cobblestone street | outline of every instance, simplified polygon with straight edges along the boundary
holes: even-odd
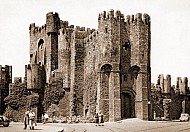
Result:
[[[142,132],[140,131],[149,132],[158,132],[162,131],[167,132],[179,132],[181,131],[186,132],[190,131],[190,122],[169,121],[145,121],[134,118],[133,119],[129,119],[118,122],[114,122],[110,123],[107,122],[103,125],[105,126],[95,126],[95,124],[91,123],[84,123],[72,124],[54,123],[50,123],[46,124],[38,123],[38,124],[35,128],[35,130],[30,130],[29,128],[25,130],[23,130],[23,123],[18,123],[12,122],[8,128],[6,128],[2,126],[0,126],[0,131],[3,132],[25,132],[29,131],[40,132],[61,132],[61,130],[65,130],[62,132]]]

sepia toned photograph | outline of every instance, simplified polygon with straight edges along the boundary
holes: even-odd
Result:
[[[188,80],[190,77],[190,23],[190,0],[106,0],[102,1],[78,0],[68,1],[70,0],[0,0],[0,101],[0,132],[23,132],[27,131],[44,132],[145,132],[190,132],[190,83]]]

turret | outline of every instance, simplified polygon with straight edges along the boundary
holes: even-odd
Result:
[[[50,12],[46,14],[46,30],[47,34],[52,33],[58,33],[58,31],[60,27],[60,19],[58,13],[55,12],[53,15],[53,12]]]

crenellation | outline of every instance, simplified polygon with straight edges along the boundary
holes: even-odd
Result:
[[[175,119],[180,117],[181,113],[190,113],[188,107],[190,104],[188,101],[189,95],[190,90],[188,86],[188,78],[186,77],[185,76],[182,80],[182,77],[177,77],[176,80],[176,85],[171,85],[171,75],[166,75],[166,79],[165,80],[163,74],[158,76],[158,81],[155,88],[155,85],[152,86],[151,92],[151,96],[153,103],[153,110],[155,111],[156,115],[161,117],[162,116],[166,119],[171,119],[169,120]],[[165,104],[165,102],[163,102],[167,100],[171,100],[169,104]],[[164,82],[164,91],[161,86],[162,83],[160,82]],[[160,109],[161,107],[161,112],[159,109],[158,111],[158,107]],[[167,116],[165,115],[166,113],[167,115]],[[160,81],[163,80],[165,81]],[[156,89],[157,88],[159,89]]]
[[[107,18],[109,19],[113,19],[114,17],[114,10],[112,9],[109,11],[108,12]]]
[[[135,20],[138,22],[142,22],[142,13],[137,13],[135,16]]]
[[[74,25],[70,25],[69,28],[73,28],[74,30]]]
[[[126,21],[127,25],[130,25],[130,17],[131,19],[130,15],[127,15],[126,17]]]
[[[81,27],[80,30],[81,31],[85,31],[85,27]]]
[[[149,24],[150,22],[150,16],[148,14],[144,13],[143,16],[143,20],[145,24]]]
[[[130,22],[133,23],[134,21],[134,15],[131,15],[130,19],[131,17]]]
[[[31,30],[35,28],[35,23],[31,23],[29,27],[29,30]]]
[[[121,14],[121,11],[117,10],[115,13],[115,17],[118,19],[120,19],[118,18],[124,14]]]
[[[80,26],[76,26],[75,29],[75,30],[80,31]]]
[[[47,16],[51,16],[53,15],[57,17],[60,15],[56,12],[54,13],[55,12],[50,12],[45,15]]]
[[[104,11],[100,13],[99,16],[98,20],[102,20],[106,19],[106,11]]]

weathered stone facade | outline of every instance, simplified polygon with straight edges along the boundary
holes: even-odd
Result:
[[[163,117],[166,119],[179,119],[181,113],[189,113],[190,115],[190,105],[189,100],[190,94],[190,90],[188,86],[188,81],[187,77],[184,77],[183,81],[181,77],[177,77],[176,83],[177,84],[172,86],[171,83],[171,76],[167,74],[165,79],[163,74],[162,76],[162,74],[158,76],[158,80],[156,85],[152,85],[151,96],[151,100],[153,104],[153,111],[155,111],[156,115],[156,117]]]
[[[65,100],[70,100],[68,112],[71,115],[77,115],[91,117],[97,112],[102,111],[106,121],[114,121],[132,117],[135,117],[147,120],[151,117],[149,112],[151,107],[148,104],[151,85],[150,50],[150,41],[151,37],[150,28],[150,17],[146,14],[137,13],[134,18],[134,15],[125,17],[119,10],[115,12],[112,10],[106,13],[105,11],[99,14],[98,21],[98,29],[96,30],[77,26],[71,25],[66,21],[60,20],[58,13],[49,12],[46,16],[46,24],[41,27],[37,27],[34,23],[30,25],[30,64],[26,67],[27,78],[27,88],[30,89],[37,90],[44,89],[45,84],[49,84],[52,77],[57,77],[63,79],[63,87],[67,92],[67,96]]]
[[[9,94],[9,84],[12,83],[12,66],[6,65],[4,66],[6,67],[2,67],[2,65],[0,65],[0,114],[2,115],[4,113],[6,106],[4,100],[4,98],[8,96]]]

